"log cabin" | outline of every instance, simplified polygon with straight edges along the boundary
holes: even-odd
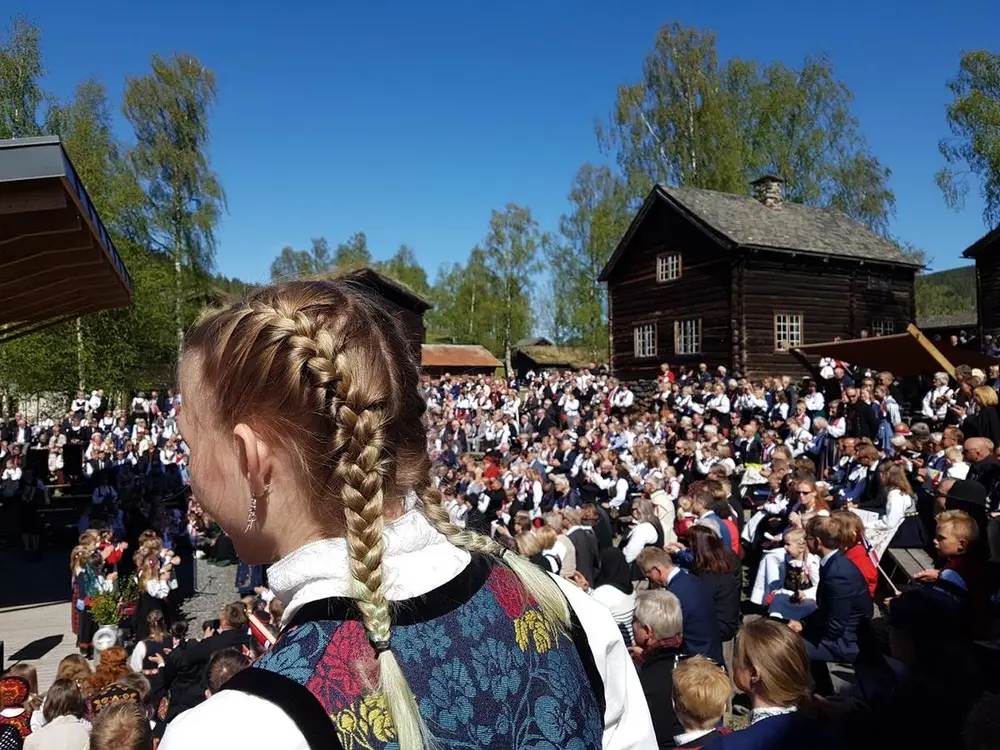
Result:
[[[963,257],[974,259],[976,272],[977,316],[978,334],[981,341],[986,334],[996,337],[1000,332],[1000,226],[985,235],[963,251]]]
[[[900,332],[915,318],[914,275],[921,266],[903,255],[895,244],[878,236],[835,209],[806,206],[784,200],[783,180],[767,175],[752,183],[752,196],[657,185],[648,196],[598,278],[608,285],[610,363],[613,374],[626,382],[650,380],[659,375],[661,362],[677,367],[725,366],[729,373],[753,377],[806,374],[788,350],[806,343]]]

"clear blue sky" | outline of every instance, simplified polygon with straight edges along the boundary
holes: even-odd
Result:
[[[332,245],[363,229],[376,258],[388,256],[403,242],[412,246],[432,277],[442,262],[463,258],[485,232],[490,210],[513,201],[531,208],[544,228],[555,230],[573,174],[585,160],[602,160],[593,132],[593,122],[609,113],[618,83],[635,80],[660,24],[673,20],[717,31],[720,55],[799,63],[807,52],[827,52],[856,97],[855,112],[874,153],[891,168],[898,206],[893,232],[929,252],[937,269],[958,265],[960,251],[984,232],[978,197],[959,215],[945,208],[932,176],[942,164],[935,144],[946,132],[943,108],[948,98],[944,82],[956,73],[961,50],[1000,45],[1000,4],[993,0],[888,0],[830,3],[688,2],[468,2],[266,3],[258,1],[176,0],[168,3],[102,2],[91,4],[2,0],[3,16],[23,11],[42,28],[50,90],[67,96],[78,81],[92,75],[104,81],[117,111],[125,76],[146,73],[150,52],[191,51],[217,73],[220,96],[213,118],[212,160],[228,194],[229,210],[221,227],[217,269],[253,282],[266,279],[270,262],[284,244],[306,248],[311,237],[326,236]]]

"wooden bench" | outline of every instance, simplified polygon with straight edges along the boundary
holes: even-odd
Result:
[[[932,559],[923,549],[896,549],[890,548],[886,552],[880,566],[893,583],[898,582],[909,583],[919,571],[935,567]]]

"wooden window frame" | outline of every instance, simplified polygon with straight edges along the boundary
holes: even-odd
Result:
[[[873,318],[871,328],[871,336],[876,337],[893,335],[896,333],[895,328],[895,319],[891,318]],[[888,331],[883,330],[880,334],[876,331],[877,325],[878,323],[887,324],[889,329]]]
[[[658,327],[656,321],[642,321],[633,324],[633,356],[637,359],[648,359],[658,357]],[[649,326],[652,331],[652,351],[645,354],[639,354],[638,340],[638,336],[640,329],[644,329]]]
[[[681,279],[683,272],[683,264],[682,253],[673,251],[661,253],[656,256],[656,280],[658,284],[665,284]],[[671,257],[676,257],[677,261],[677,269],[676,276],[669,278],[660,278],[660,267],[661,259],[666,259]]]
[[[674,321],[674,350],[675,356],[700,356],[703,352],[703,326],[701,317],[695,318],[687,318]],[[680,347],[681,339],[681,326],[686,323],[697,323],[697,346],[695,350],[682,352]]]
[[[804,344],[805,314],[800,311],[775,311],[773,315],[773,344],[775,352],[788,353],[791,349]],[[792,318],[796,316],[799,320],[799,341],[795,344],[791,344],[786,348],[779,347],[778,326],[778,317]]]

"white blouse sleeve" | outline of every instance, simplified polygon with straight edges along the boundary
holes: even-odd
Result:
[[[143,664],[146,654],[146,646],[144,641],[139,641],[134,648],[130,657],[128,664],[129,668],[134,672],[141,673],[143,669]]]
[[[654,526],[646,521],[637,525],[630,534],[623,552],[626,562],[630,564],[636,559],[641,551],[648,545],[655,544],[657,539],[657,534]]]
[[[912,498],[899,490],[894,488],[888,492],[886,503],[886,514],[873,523],[868,526],[872,529],[892,529],[899,525],[902,521],[906,511],[912,504]]]
[[[170,594],[170,588],[166,581],[158,580],[147,581],[146,588],[147,593],[154,598],[159,599],[164,599]]]

